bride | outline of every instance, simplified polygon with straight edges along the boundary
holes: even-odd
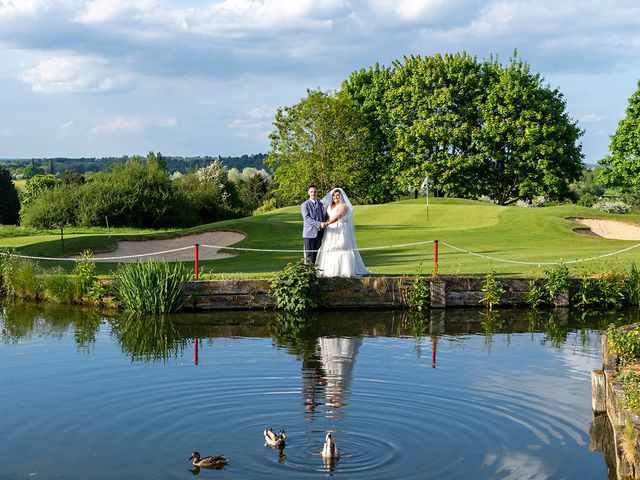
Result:
[[[317,258],[317,265],[321,276],[328,277],[356,277],[371,274],[366,268],[357,248],[353,220],[353,207],[345,193],[341,188],[334,188],[321,200],[329,216],[329,220],[325,225],[324,237]]]

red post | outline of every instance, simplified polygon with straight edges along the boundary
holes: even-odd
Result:
[[[434,275],[438,275],[438,258],[439,248],[439,244],[438,240],[434,240]]]
[[[437,338],[436,336],[432,336],[432,368],[436,369],[436,358],[437,342]]]
[[[195,244],[195,280],[197,281],[199,278],[199,244]]]

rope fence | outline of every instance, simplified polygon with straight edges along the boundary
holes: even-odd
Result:
[[[439,245],[443,245],[455,251],[496,262],[523,265],[547,266],[561,263],[568,264],[574,264],[602,259],[620,254],[640,247],[640,243],[612,252],[582,259],[532,262],[507,259],[487,255],[462,248],[443,241],[432,240],[418,242],[351,249],[345,249],[340,251],[373,251],[408,248],[433,244],[434,271],[438,271],[439,253]],[[199,247],[204,248],[245,252],[284,253],[294,253],[305,254],[305,249],[268,249],[226,246],[222,245],[194,244],[196,245],[160,251],[137,254],[106,257],[91,257],[91,261],[102,262],[117,262],[123,260],[139,259],[170,254],[193,249],[196,268],[197,273],[199,258]],[[13,255],[20,258],[49,261],[70,261],[75,262],[83,260],[83,257],[52,257],[25,255]],[[316,252],[319,250],[306,250],[306,252]]]

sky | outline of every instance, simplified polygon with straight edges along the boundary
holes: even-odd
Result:
[[[0,0],[0,158],[122,156],[154,151],[176,156],[235,155],[267,152],[276,108],[296,104],[310,89],[335,90],[351,72],[379,63],[387,66],[406,55],[432,55],[465,51],[482,59],[494,56],[507,63],[513,51],[544,77],[544,83],[563,92],[569,114],[585,132],[581,140],[586,163],[595,163],[606,155],[610,140],[640,79],[640,1],[634,0],[129,0]]]

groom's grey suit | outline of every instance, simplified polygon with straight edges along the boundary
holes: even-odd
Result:
[[[318,200],[314,201],[309,199],[301,204],[301,211],[303,219],[303,235],[305,256],[311,263],[315,263],[318,249],[320,248],[324,232],[320,224],[328,219],[328,215],[322,203]]]

